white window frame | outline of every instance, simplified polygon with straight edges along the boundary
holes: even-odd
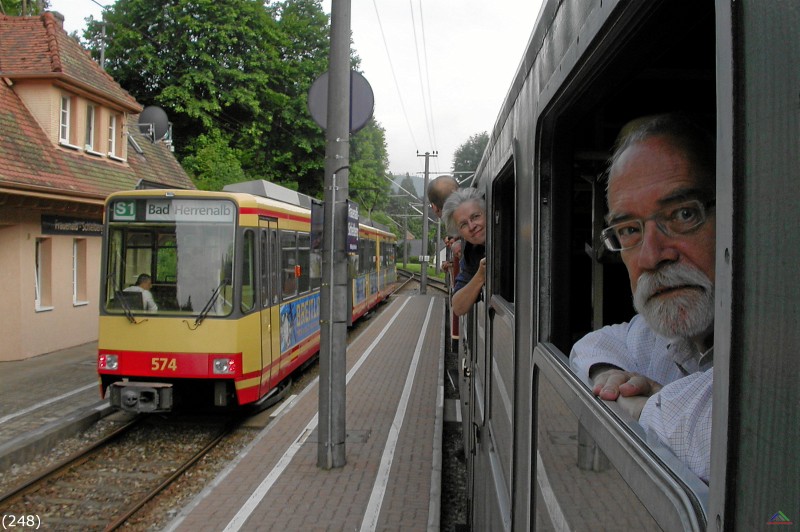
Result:
[[[77,238],[73,240],[73,275],[72,284],[73,306],[83,306],[88,304],[86,296],[86,290],[87,274],[86,270],[87,264],[87,247],[88,243],[86,239]]]
[[[44,238],[36,238],[35,245],[35,270],[34,274],[35,284],[35,312],[51,311],[54,307],[49,304],[51,297],[48,280],[44,278],[44,275],[49,275],[50,270],[49,263],[50,262],[51,244],[50,239]]]
[[[71,99],[70,96],[62,95],[61,98],[60,123],[59,132],[59,142],[65,144],[70,144]]]
[[[93,151],[94,143],[95,119],[95,105],[88,104],[86,110],[86,132],[85,147],[86,151]]]
[[[117,118],[116,114],[111,113],[109,117],[108,140],[108,156],[112,157],[116,156],[117,123]]]

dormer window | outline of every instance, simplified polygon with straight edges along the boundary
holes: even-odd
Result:
[[[92,105],[88,105],[86,115],[86,127],[85,150],[90,152],[94,150],[95,128],[95,106]]]
[[[62,143],[69,144],[70,138],[71,105],[71,98],[67,96],[62,96],[61,99],[60,125],[59,136],[59,141]]]

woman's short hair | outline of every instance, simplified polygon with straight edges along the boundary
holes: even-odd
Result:
[[[482,211],[485,213],[485,201],[482,194],[475,188],[471,188],[459,189],[451,194],[444,203],[442,210],[442,218],[445,222],[447,234],[451,236],[459,236],[458,228],[453,218],[454,211],[463,204],[469,201],[473,201],[477,203]]]

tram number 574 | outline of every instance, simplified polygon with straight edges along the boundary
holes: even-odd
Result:
[[[177,371],[177,362],[175,358],[169,358],[153,357],[151,360],[151,370],[156,371],[165,371],[168,369],[173,371]]]

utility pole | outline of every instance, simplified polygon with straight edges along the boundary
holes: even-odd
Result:
[[[438,151],[431,153],[426,151],[424,155],[420,155],[417,151],[417,157],[425,156],[425,168],[423,192],[423,217],[422,240],[421,280],[420,289],[420,294],[425,295],[427,291],[428,257],[429,240],[428,235],[428,220],[429,202],[427,193],[429,178],[429,157],[438,157]]]
[[[317,466],[324,469],[343,467],[346,463],[345,447],[346,437],[346,347],[348,286],[346,229],[347,223],[350,117],[350,29],[351,15],[350,0],[332,0],[326,139],[324,206],[325,217],[323,243],[323,276],[321,290],[321,336],[319,413]]]
[[[406,203],[405,208],[405,212],[403,229],[404,233],[403,240],[404,244],[403,263],[403,267],[406,268],[408,259],[408,238],[407,240],[408,232],[408,206]]]

